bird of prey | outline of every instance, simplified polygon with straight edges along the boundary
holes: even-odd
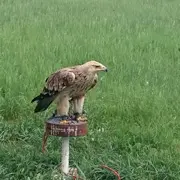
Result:
[[[70,107],[70,103],[71,103],[73,108],[74,114],[82,114],[83,110],[84,102],[86,93],[91,89],[97,84],[98,77],[97,73],[101,71],[103,71],[107,72],[107,67],[100,63],[96,61],[92,60],[80,65],[75,65],[77,66],[63,68],[50,75],[46,80],[45,85],[41,93],[30,102],[37,102],[37,105],[34,111],[36,114],[36,112],[45,111],[53,101],[57,104],[57,113],[62,117],[68,117],[68,115]]]

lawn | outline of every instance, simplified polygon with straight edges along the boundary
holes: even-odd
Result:
[[[88,60],[95,59],[107,66],[109,73],[101,73],[97,87],[88,93],[85,105],[88,117],[88,136],[71,139],[70,166],[78,168],[79,175],[88,180],[111,180],[116,179],[112,173],[98,166],[104,164],[118,171],[123,179],[128,180],[180,180],[180,111],[179,107],[180,101],[180,86],[179,82],[180,76],[180,4],[179,0],[84,0],[0,0],[0,7],[0,143],[0,180],[57,180],[59,175],[58,168],[60,161],[60,154],[59,150],[60,140],[56,137],[48,137],[47,151],[43,154],[41,150],[42,138],[44,130],[44,123],[54,110],[54,104],[45,112],[34,114],[35,104],[31,104],[31,100],[39,93],[43,86],[45,80],[49,74],[60,68],[83,63]]]

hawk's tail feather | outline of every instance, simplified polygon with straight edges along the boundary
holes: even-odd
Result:
[[[55,99],[56,97],[55,95],[51,96],[48,96],[46,95],[41,94],[39,95],[32,100],[31,102],[35,102],[36,100],[37,104],[37,105],[34,111],[35,113],[43,111],[45,111],[49,106]]]

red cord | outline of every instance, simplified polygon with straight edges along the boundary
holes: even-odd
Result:
[[[111,168],[105,165],[101,165],[102,168],[105,168],[111,171],[111,173],[112,171],[114,175],[117,176],[118,180],[121,180],[121,178],[118,172]]]
[[[118,172],[111,168],[105,165],[101,165],[100,167],[105,168],[111,171],[118,179],[116,180],[121,180],[121,178]],[[79,180],[77,179],[82,180],[84,179],[78,176],[77,178],[77,176],[73,176],[73,180]]]
[[[75,176],[71,176],[73,177],[73,180],[84,180],[84,179],[78,176],[79,177]]]

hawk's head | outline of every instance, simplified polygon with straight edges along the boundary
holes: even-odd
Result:
[[[100,63],[96,61],[92,60],[93,61],[89,61],[82,65],[86,67],[87,67],[88,71],[91,72],[95,72],[96,73],[100,71],[104,71],[107,72],[108,71],[107,67]]]

